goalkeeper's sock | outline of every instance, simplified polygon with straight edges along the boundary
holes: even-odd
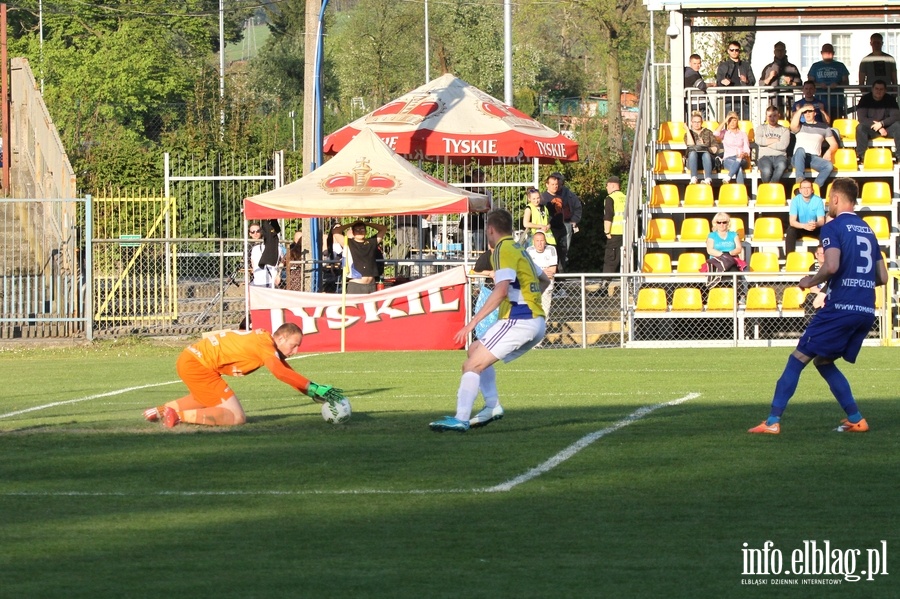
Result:
[[[484,399],[486,407],[493,408],[497,406],[499,402],[498,392],[496,385],[496,372],[492,364],[484,369],[480,375],[480,390]]]
[[[457,398],[457,407],[456,418],[467,422],[470,418],[473,405],[478,394],[480,378],[479,374],[474,372],[464,372],[461,378]]]
[[[199,425],[216,426],[230,426],[244,424],[246,420],[242,407],[235,395],[231,395],[225,401],[218,405],[213,407],[205,407],[193,409],[178,410],[179,417],[182,422]]]
[[[239,422],[234,412],[226,408],[218,407],[209,408],[205,408],[192,410],[186,410],[179,415],[182,422],[199,425],[218,426],[231,426],[237,424],[242,424],[243,420]]]

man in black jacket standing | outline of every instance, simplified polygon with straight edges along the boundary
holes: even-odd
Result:
[[[540,205],[548,206],[550,214],[550,228],[556,240],[556,247],[558,258],[558,272],[564,272],[572,235],[578,232],[578,224],[582,216],[582,204],[580,198],[565,185],[565,177],[559,172],[550,175],[546,180],[546,191],[542,193]]]

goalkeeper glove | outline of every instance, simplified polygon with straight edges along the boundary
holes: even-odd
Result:
[[[327,385],[320,385],[310,382],[307,389],[306,394],[311,398],[318,403],[332,403],[344,399],[343,390]]]

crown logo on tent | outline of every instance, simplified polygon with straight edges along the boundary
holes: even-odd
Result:
[[[319,184],[326,193],[333,195],[386,195],[401,185],[393,176],[373,173],[368,159],[363,157],[357,160],[357,165],[348,173],[341,173],[328,177]]]
[[[365,122],[369,124],[376,123],[411,125],[416,126],[428,118],[435,116],[444,112],[446,107],[440,99],[427,92],[411,95],[408,99],[392,102],[374,111],[365,117]]]

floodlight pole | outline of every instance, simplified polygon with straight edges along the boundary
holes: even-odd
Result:
[[[504,102],[509,106],[513,106],[512,60],[512,38],[511,11],[511,0],[504,0]]]

